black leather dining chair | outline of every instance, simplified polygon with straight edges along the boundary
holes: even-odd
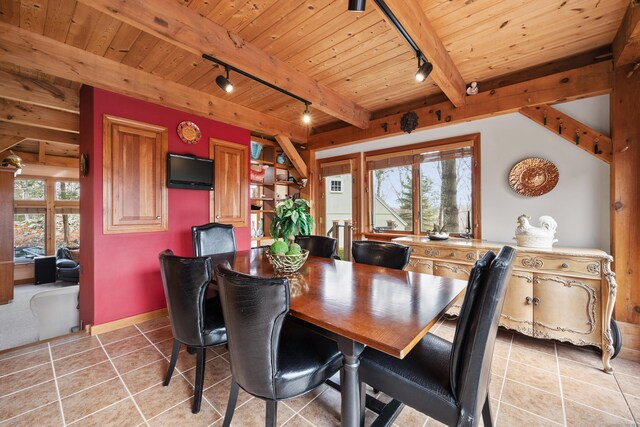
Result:
[[[391,242],[385,242],[365,240],[353,241],[352,246],[352,255],[355,262],[359,263],[372,265],[401,270],[405,268],[409,261],[411,250],[409,246],[398,244]]]
[[[393,398],[449,426],[475,426],[479,424],[480,414],[486,427],[493,426],[488,392],[493,351],[501,312],[516,250],[510,247],[504,247],[497,257],[490,251],[477,263],[471,273],[465,297],[459,317],[453,343],[429,333],[401,360],[369,348],[363,350],[359,372],[361,381],[379,389]]]
[[[334,238],[323,236],[310,235],[312,236],[295,236],[295,243],[299,244],[303,250],[304,249],[309,250],[309,255],[331,259],[337,257],[336,250],[337,244],[337,240]]]
[[[304,394],[319,386],[342,367],[342,357],[336,343],[306,328],[288,315],[290,299],[289,279],[285,277],[260,278],[235,272],[219,264],[216,268],[224,316],[226,320],[232,377],[231,389],[223,426],[230,426],[236,404],[239,387],[254,396],[266,401],[266,426],[276,426],[277,402]]]
[[[206,348],[227,343],[227,335],[220,305],[205,303],[205,295],[212,276],[211,259],[204,257],[190,258],[174,256],[172,250],[166,250],[159,255],[163,285],[174,339],[172,353],[168,370],[163,385],[168,386],[172,377],[182,344],[194,349],[197,355],[195,392],[192,413],[199,413],[203,388],[206,353]]]
[[[233,225],[217,223],[209,223],[204,225],[192,227],[192,237],[194,252],[194,256],[203,256],[234,252],[236,251],[236,243]]]

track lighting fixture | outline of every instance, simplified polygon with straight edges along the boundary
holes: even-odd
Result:
[[[309,103],[307,102],[305,102],[305,109],[303,113],[302,119],[305,124],[309,124],[311,121],[311,115],[308,109]]]
[[[348,9],[349,11],[358,12],[364,12],[365,8],[366,0],[349,0],[348,3]]]
[[[229,74],[230,70],[228,66],[225,66],[226,76],[226,77],[221,75],[217,76],[216,80],[216,84],[223,90],[228,93],[232,92],[233,90],[233,85],[230,81],[229,78]]]
[[[416,81],[421,82],[425,80],[433,70],[433,65],[426,59],[422,62],[421,56],[423,55],[419,54],[418,57],[418,70],[415,75]]]

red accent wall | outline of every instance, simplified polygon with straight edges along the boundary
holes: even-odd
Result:
[[[103,234],[103,190],[102,151],[103,115],[107,114],[161,126],[168,128],[168,152],[209,157],[209,137],[250,145],[250,134],[248,130],[92,87],[84,86],[81,90],[80,119],[80,152],[89,155],[89,175],[81,178],[81,236],[80,315],[85,324],[90,323],[96,325],[166,307],[159,268],[158,253],[168,248],[178,255],[193,256],[193,252],[190,231],[191,226],[209,223],[210,192],[184,189],[168,189],[168,231],[147,233]],[[182,142],[176,132],[177,124],[184,120],[194,121],[203,133],[199,144],[189,145]],[[248,249],[250,245],[250,228],[235,228],[238,250]]]

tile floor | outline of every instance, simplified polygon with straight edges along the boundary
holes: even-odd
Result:
[[[172,338],[168,318],[159,318],[144,323],[92,337],[78,336],[0,354],[0,426],[61,426],[65,425],[126,426],[150,425],[193,426],[221,425],[230,386],[230,372],[227,354],[223,346],[208,352],[204,397],[201,411],[197,416],[190,413],[193,390],[195,358],[182,350],[170,387],[161,386],[171,351]],[[496,345],[490,392],[497,426],[602,426],[606,425],[633,426],[640,420],[640,363],[619,359],[613,360],[614,376],[601,372],[599,356],[593,352],[550,342],[535,340],[501,331]],[[339,426],[339,393],[325,385],[312,393],[279,404],[278,423],[287,426]],[[234,426],[264,426],[264,403],[241,392],[234,418]],[[406,407],[394,424],[398,426],[431,426],[440,424]],[[455,322],[441,321],[434,333],[452,340]],[[371,423],[374,414],[367,412],[367,424]]]

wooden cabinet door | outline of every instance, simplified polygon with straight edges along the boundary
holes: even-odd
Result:
[[[213,221],[233,225],[237,227],[248,227],[248,209],[249,187],[248,160],[248,146],[224,141],[210,139],[210,151],[214,160],[215,191],[214,196]]]
[[[103,122],[103,158],[104,206],[103,228],[105,234],[166,231],[168,222],[166,178],[166,164],[168,133],[166,128],[105,115]]]
[[[582,345],[601,346],[601,328],[599,298],[601,282],[597,280],[562,276],[556,275],[534,274],[534,336],[549,339],[556,339]]]
[[[517,271],[513,271],[511,278],[508,283],[503,309],[501,313],[500,325],[517,331],[527,335],[533,336],[533,296],[533,274],[529,272]]]

